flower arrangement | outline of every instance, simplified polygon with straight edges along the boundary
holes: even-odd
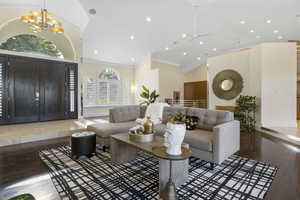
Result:
[[[174,115],[173,115],[169,113],[168,116],[168,122],[175,124],[186,124],[187,131],[188,130],[194,130],[195,128],[198,124],[198,119],[197,117],[193,117],[187,116],[179,112]]]
[[[184,124],[186,121],[186,116],[184,114],[177,112],[179,113],[177,113],[174,115],[173,115],[169,113],[168,114],[168,122],[175,124]]]
[[[186,126],[187,130],[194,130],[198,124],[198,117],[187,117],[186,120]]]

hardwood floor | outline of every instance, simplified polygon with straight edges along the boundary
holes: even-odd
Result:
[[[31,193],[39,200],[53,200],[60,199],[53,185],[45,167],[39,159],[38,155],[38,151],[47,148],[70,143],[68,138],[57,139],[23,144],[5,147],[0,147],[0,199],[5,200],[12,196],[23,193]],[[300,200],[300,148],[267,136],[263,136],[258,132],[254,138],[242,133],[241,142],[241,151],[238,155],[265,162],[279,167],[278,173],[267,195],[266,199],[271,200]]]

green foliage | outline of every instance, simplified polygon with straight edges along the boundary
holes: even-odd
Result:
[[[141,98],[144,99],[142,103],[140,104],[142,105],[147,104],[145,105],[149,105],[153,103],[154,103],[159,96],[160,95],[156,93],[156,90],[155,90],[151,92],[150,91],[150,90],[143,85],[142,87],[143,91],[140,95]]]
[[[21,52],[28,53],[33,53],[55,57],[63,58],[63,56],[62,52],[58,49],[54,43],[45,39],[38,37],[34,35],[26,34],[22,34],[24,35],[20,35],[13,37],[9,38],[5,43],[0,44],[0,49],[4,49],[5,50]]]
[[[235,117],[240,121],[240,126],[241,132],[253,133],[255,130],[256,118],[255,120],[257,106],[256,101],[256,96],[251,96],[245,95],[247,96],[240,95],[240,96],[236,101]]]

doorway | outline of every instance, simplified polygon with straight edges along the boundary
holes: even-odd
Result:
[[[190,107],[207,108],[208,106],[208,91],[207,87],[208,85],[207,81],[200,81],[196,82],[185,82],[184,85],[184,106],[186,107]]]

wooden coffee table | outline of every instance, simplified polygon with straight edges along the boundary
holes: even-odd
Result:
[[[159,189],[160,195],[170,180],[178,187],[185,183],[188,179],[188,172],[189,164],[188,159],[192,154],[188,148],[182,147],[182,154],[178,156],[172,156],[166,153],[166,147],[163,146],[164,142],[164,138],[156,135],[154,141],[146,143],[141,143],[135,142],[130,140],[128,133],[124,133],[111,136],[111,149],[110,149],[112,161],[116,162],[121,163],[127,162],[136,159],[138,150],[151,154],[159,159]]]

